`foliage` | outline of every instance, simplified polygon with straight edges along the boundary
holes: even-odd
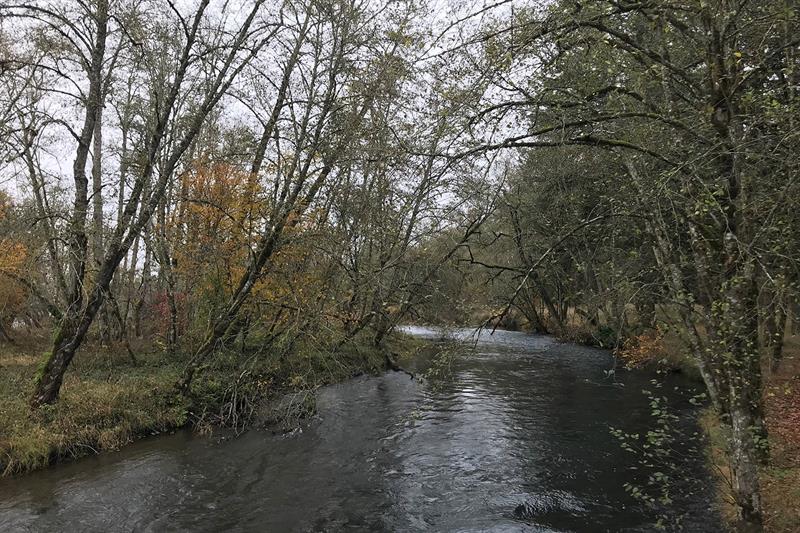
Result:
[[[174,5],[169,1],[46,0],[0,6],[0,15],[15,21],[0,33],[0,126],[3,179],[17,180],[15,199],[0,194],[0,327],[48,328],[55,332],[29,402],[36,408],[56,404],[63,385],[88,386],[68,378],[85,342],[122,343],[133,364],[137,342],[163,347],[163,367],[183,362],[177,389],[235,414],[273,383],[312,388],[330,377],[374,366],[372,358],[402,321],[516,326],[614,349],[634,366],[661,352],[662,330],[682,343],[677,352],[690,354],[722,422],[730,425],[732,485],[742,520],[757,528],[762,521],[758,467],[768,459],[763,368],[780,368],[788,315],[797,313],[800,278],[800,216],[792,200],[800,195],[798,12],[785,1],[683,0],[514,3],[499,2],[445,24],[418,2],[298,1],[274,6],[268,2]]]
[[[662,331],[656,330],[647,331],[638,336],[627,339],[619,349],[615,351],[615,355],[621,358],[627,368],[633,368],[640,367],[654,361],[658,361],[663,360],[666,354],[663,341],[664,335]]]
[[[655,378],[652,382],[653,389],[641,391],[649,402],[652,427],[645,434],[627,433],[617,428],[611,428],[611,434],[619,440],[621,449],[635,457],[635,466],[630,467],[633,473],[631,481],[625,483],[625,490],[635,499],[647,505],[662,510],[656,527],[662,530],[682,530],[683,515],[674,511],[666,512],[675,497],[676,491],[681,491],[682,496],[703,489],[699,486],[688,486],[683,472],[695,459],[677,452],[674,448],[676,443],[685,443],[701,438],[696,430],[688,428],[686,422],[681,420],[672,410],[665,396],[659,396],[658,391],[663,385],[662,381]],[[691,403],[700,404],[704,397],[700,395],[690,399]]]

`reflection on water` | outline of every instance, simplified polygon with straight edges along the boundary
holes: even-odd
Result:
[[[218,443],[183,433],[144,441],[122,450],[0,483],[0,531],[18,531],[343,531],[651,531],[657,516],[628,497],[623,488],[634,461],[609,433],[609,424],[630,431],[646,431],[650,422],[647,402],[641,393],[651,376],[634,372],[617,375],[618,384],[609,383],[604,374],[612,362],[603,351],[556,342],[546,337],[499,331],[482,337],[453,360],[452,376],[433,385],[398,372],[358,379],[322,389],[318,399],[319,417],[303,431],[289,436],[274,436],[266,432],[250,432],[233,441]],[[674,504],[688,510],[687,531],[720,529],[704,495],[697,494]],[[707,474],[699,462],[687,468],[702,484]],[[410,333],[436,338],[441,333],[423,328],[409,328]],[[518,520],[513,510],[526,503],[530,518]],[[449,335],[468,341],[472,331],[458,330]],[[690,421],[690,405],[682,401],[680,406]]]

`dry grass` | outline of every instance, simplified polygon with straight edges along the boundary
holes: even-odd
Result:
[[[86,349],[66,376],[60,400],[56,405],[33,411],[27,406],[37,369],[42,357],[41,345],[34,343],[25,346],[3,346],[0,350],[0,475],[10,475],[42,467],[58,460],[73,458],[121,447],[140,436],[178,427],[185,423],[187,408],[184,402],[173,394],[173,385],[178,377],[179,365],[160,362],[144,355],[140,366],[131,366],[121,349],[117,355]]]
[[[32,411],[28,404],[38,367],[48,346],[44,339],[20,345],[0,344],[0,477],[41,468],[57,461],[75,458],[121,447],[142,436],[155,434],[191,423],[207,428],[208,420],[226,423],[219,415],[230,400],[231,385],[243,376],[241,353],[219,352],[195,381],[190,400],[177,393],[174,386],[187,362],[179,356],[171,357],[146,345],[136,347],[138,364],[133,364],[122,347],[111,348],[87,345],[82,348],[66,375],[57,404]],[[378,372],[384,369],[384,355],[364,339],[357,339],[335,355],[326,351],[324,346],[299,344],[295,350],[283,356],[266,353],[258,358],[238,392],[250,395],[248,400],[257,401],[267,396],[300,389],[308,390],[364,372]],[[407,354],[419,349],[421,341],[397,334],[387,339],[387,348],[391,353]]]

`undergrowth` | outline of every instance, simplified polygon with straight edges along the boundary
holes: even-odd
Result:
[[[28,403],[42,358],[43,340],[21,345],[0,345],[0,477],[41,468],[55,462],[117,449],[139,438],[189,425],[204,433],[220,424],[242,430],[247,427],[260,402],[266,398],[297,390],[310,390],[363,373],[375,373],[385,369],[384,353],[374,347],[365,336],[348,343],[335,353],[310,339],[287,346],[273,344],[264,350],[226,348],[219,351],[198,375],[188,396],[179,395],[175,387],[188,359],[185,355],[168,355],[154,347],[137,351],[138,364],[134,365],[124,349],[87,345],[81,351],[67,374],[57,404],[32,410]],[[401,355],[417,350],[420,341],[397,335],[387,339],[386,349]]]

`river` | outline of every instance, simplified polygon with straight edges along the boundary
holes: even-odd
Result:
[[[719,519],[711,509],[710,475],[704,466],[698,439],[677,444],[683,474],[672,488],[673,502],[659,509],[644,505],[625,492],[624,484],[647,473],[637,468],[639,456],[623,451],[609,427],[643,433],[654,425],[643,389],[652,389],[653,374],[642,371],[607,373],[614,363],[608,352],[556,341],[544,336],[499,331],[460,348],[443,376],[415,380],[400,372],[360,378],[320,389],[317,401],[318,415],[300,430],[284,436],[256,430],[230,440],[196,437],[186,432],[144,440],[120,450],[0,482],[0,531],[94,532],[183,531],[652,531],[659,517],[681,514],[686,531],[720,531]],[[675,375],[666,377],[660,393],[667,396],[684,432],[692,433],[697,409],[687,401],[695,384]],[[427,328],[407,328],[411,334],[437,338],[441,333]],[[472,331],[458,329],[449,334],[467,340]]]

